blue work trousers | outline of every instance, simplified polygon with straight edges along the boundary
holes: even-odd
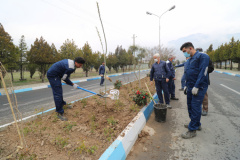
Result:
[[[169,97],[168,86],[166,80],[167,79],[161,79],[163,80],[158,81],[160,80],[155,80],[155,84],[157,93],[160,103],[163,103],[162,89],[163,91],[166,105],[167,103],[168,105],[170,101]]]
[[[172,98],[176,97],[175,96],[175,87],[174,80],[171,78],[170,77],[168,84],[168,88],[169,94],[171,97]]]
[[[206,88],[200,88],[197,96],[192,95],[192,88],[188,88],[187,93],[187,100],[188,110],[189,116],[191,120],[188,126],[188,129],[191,131],[196,130],[201,126],[200,119],[201,121],[202,104],[204,97],[205,94],[207,90],[207,86]]]
[[[104,82],[104,75],[102,76],[101,77],[100,85],[102,85]]]
[[[60,77],[52,77],[48,75],[47,76],[47,77],[50,83],[52,89],[53,95],[54,100],[56,108],[56,112],[60,113],[60,114],[64,113],[64,111],[63,106],[67,104],[66,103],[63,99],[63,93],[61,79]]]
[[[181,84],[183,90],[186,85],[186,75],[184,73],[181,79]]]

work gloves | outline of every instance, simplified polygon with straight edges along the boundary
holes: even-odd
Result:
[[[192,94],[196,96],[198,95],[199,88],[194,87],[192,90]]]
[[[184,90],[184,94],[187,95],[187,87],[185,85]]]
[[[76,88],[80,87],[76,84],[74,84],[73,87],[74,89],[78,89]]]

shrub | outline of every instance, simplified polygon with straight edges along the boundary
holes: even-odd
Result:
[[[147,103],[147,98],[149,98],[149,95],[146,91],[142,90],[138,90],[135,92],[135,96],[133,97],[133,101],[139,106],[146,105]]]
[[[120,89],[122,85],[122,81],[117,80],[114,84],[114,88],[116,89]]]

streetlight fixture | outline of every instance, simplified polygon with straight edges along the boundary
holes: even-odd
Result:
[[[160,47],[161,49],[160,42],[160,20],[163,15],[167,12],[172,10],[176,7],[175,6],[174,4],[172,7],[163,13],[159,16],[153,13],[147,11],[146,14],[151,15],[157,16],[159,19],[159,53],[160,51]]]

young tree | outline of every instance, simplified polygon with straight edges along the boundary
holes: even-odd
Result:
[[[20,65],[20,80],[24,80],[24,74],[23,67],[26,62],[26,56],[27,48],[27,44],[26,44],[24,35],[22,35],[19,43],[20,57],[20,63],[19,61]]]
[[[107,60],[107,64],[106,64],[110,72],[111,72],[111,70],[114,66],[114,65],[118,63],[118,60],[115,54],[114,56],[113,53],[110,53],[108,56],[106,62]]]

